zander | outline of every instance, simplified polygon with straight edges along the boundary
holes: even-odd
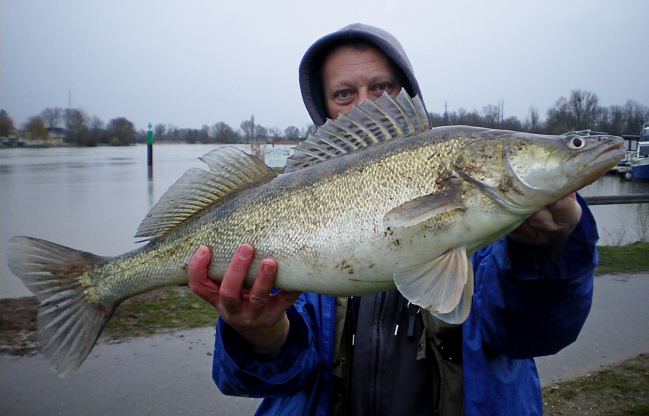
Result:
[[[29,237],[13,237],[8,254],[10,268],[40,300],[38,318],[38,339],[55,372],[64,377],[82,364],[117,306],[128,298],[157,288],[187,283],[187,265],[199,245],[207,245],[213,250],[209,276],[219,281],[236,249],[242,242],[254,245],[256,253],[246,284],[251,287],[263,258],[273,257],[279,264],[276,286],[283,289],[339,296],[361,295],[392,289],[395,285],[408,300],[450,323],[463,323],[471,309],[473,274],[469,256],[517,228],[529,215],[598,179],[624,156],[623,139],[611,136],[549,136],[462,126],[432,128],[422,102],[402,92],[395,100],[386,95],[374,102],[368,101],[320,127],[308,140],[299,144],[287,164],[286,174],[279,176],[258,159],[232,148],[213,151],[201,158],[211,170],[191,169],[166,192],[140,225],[136,237],[149,239],[148,245],[117,257],[102,257]]]

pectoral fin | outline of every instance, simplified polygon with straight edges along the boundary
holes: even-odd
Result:
[[[411,302],[431,312],[437,317],[449,323],[456,324],[462,323],[469,315],[471,304],[471,298],[473,294],[473,274],[470,259],[467,257],[465,247],[457,247],[448,251],[439,257],[425,264],[401,270],[394,274],[394,280],[399,291]]]
[[[450,188],[439,192],[414,199],[394,208],[385,215],[383,221],[384,227],[406,227],[413,226],[447,212],[455,210],[466,211],[466,208],[462,201],[462,190],[460,186],[453,186]]]

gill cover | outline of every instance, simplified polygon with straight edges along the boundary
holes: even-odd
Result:
[[[568,194],[565,190],[570,177],[566,173],[565,167],[575,152],[579,152],[580,148],[572,148],[568,145],[569,141],[564,137],[536,135],[507,131],[492,130],[486,138],[473,141],[466,145],[455,160],[454,166],[459,175],[464,179],[480,188],[497,203],[511,212],[518,214],[530,214],[536,211],[550,200],[557,197],[557,193]]]

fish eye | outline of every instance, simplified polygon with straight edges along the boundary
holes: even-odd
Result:
[[[569,141],[568,146],[572,149],[579,149],[583,148],[586,144],[586,141],[578,137],[574,137]]]

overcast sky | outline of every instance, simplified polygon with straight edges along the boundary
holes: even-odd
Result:
[[[257,123],[267,127],[305,126],[310,120],[300,98],[297,71],[302,54],[317,38],[356,21],[380,27],[395,35],[407,51],[420,83],[428,111],[442,113],[446,101],[450,112],[462,107],[471,111],[503,100],[505,115],[526,119],[530,106],[535,106],[543,116],[561,95],[567,97],[572,89],[584,89],[598,94],[601,105],[623,104],[628,98],[649,106],[649,0],[551,0],[537,1],[424,0],[324,1],[168,0],[56,0],[3,0],[2,5],[1,104],[18,126],[47,107],[81,108],[105,121],[124,116],[144,130],[149,122],[171,124],[183,128],[196,128],[224,121],[235,129],[253,114]]]

